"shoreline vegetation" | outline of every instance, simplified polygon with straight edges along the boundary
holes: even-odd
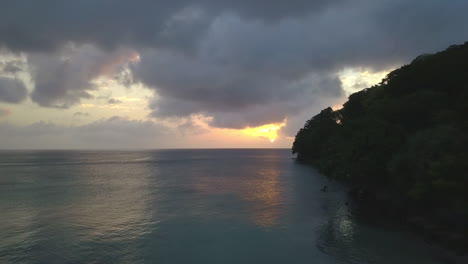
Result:
[[[306,122],[305,126],[297,133],[292,149],[297,161],[313,165],[329,178],[340,181],[349,186],[349,195],[364,212],[385,217],[405,224],[425,238],[453,251],[464,259],[468,252],[468,177],[468,41],[461,45],[453,45],[440,53],[420,55],[410,63],[391,72],[378,84],[350,95],[342,109],[336,110],[328,107]]]

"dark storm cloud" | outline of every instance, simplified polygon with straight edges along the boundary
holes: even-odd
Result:
[[[0,77],[0,102],[11,103],[19,103],[26,99],[27,95],[27,90],[25,86],[22,81],[12,78],[4,77]]]
[[[358,1],[353,5],[345,5],[304,17],[286,19],[274,24],[243,19],[237,15],[223,14],[214,19],[198,48],[198,53],[193,56],[157,50],[143,51],[141,55],[142,61],[133,67],[136,78],[156,89],[160,99],[151,104],[154,116],[185,116],[195,112],[214,117],[212,125],[223,127],[239,128],[248,125],[252,126],[294,117],[302,110],[308,109],[319,100],[332,102],[344,95],[335,73],[345,67],[364,67],[375,70],[387,69],[403,63],[423,52],[432,52],[468,38],[468,32],[464,29],[468,24],[468,19],[462,11],[468,9],[468,2],[456,1],[451,5],[442,9],[443,1],[432,1],[435,8],[441,8],[444,12],[437,12],[428,5],[424,8],[398,1],[373,3],[369,1]],[[424,27],[424,20],[438,21],[435,28],[432,21],[428,23],[431,27]],[[398,19],[403,19],[407,22],[403,25]],[[412,34],[412,27],[419,32]]]
[[[401,0],[312,1],[302,0],[281,1],[261,0],[244,0],[234,1],[220,0],[140,1],[106,0],[58,1],[46,0],[42,1],[5,1],[0,12],[0,44],[10,49],[28,53],[28,60],[35,70],[33,77],[36,86],[31,99],[44,107],[69,107],[84,98],[90,98],[96,88],[92,82],[97,77],[110,74],[132,58],[131,49],[140,53],[141,62],[129,65],[132,74],[124,74],[125,83],[141,82],[155,91],[156,97],[151,103],[152,115],[159,117],[185,117],[195,113],[213,117],[212,126],[237,128],[294,119],[305,111],[316,111],[315,106],[336,102],[344,94],[336,73],[346,67],[365,67],[372,70],[381,70],[397,66],[422,53],[437,51],[450,45],[468,40],[467,0],[444,1],[440,0],[411,1]],[[71,43],[76,47],[72,51],[63,49]]]
[[[177,86],[171,86],[175,82],[170,82],[165,86],[159,86],[158,91],[162,97],[149,105],[153,110],[152,115],[158,117],[184,117],[196,113],[214,117],[210,125],[219,127],[232,128],[239,128],[262,125],[266,123],[281,122],[289,115],[294,115],[318,100],[332,100],[343,95],[340,81],[334,76],[323,74],[315,74],[307,76],[297,81],[286,81],[273,75],[276,73],[264,74],[262,78],[254,78],[237,80],[236,78],[247,78],[245,72],[234,72],[221,75],[216,73],[191,75],[195,79],[187,78],[187,74],[177,80]],[[201,84],[203,79],[205,86],[192,86]],[[247,82],[261,80],[254,84]],[[162,76],[166,75],[165,71],[161,71]],[[184,86],[185,90],[177,89]],[[166,64],[166,70],[170,67]],[[143,62],[140,66],[145,67]]]
[[[287,119],[289,124],[290,118],[297,115],[302,111],[314,105],[326,102],[330,103],[344,95],[341,89],[341,84],[338,79],[330,76],[310,76],[300,82],[286,87],[290,90],[296,91],[296,95],[288,100],[271,100],[271,102],[263,104],[259,104],[236,111],[226,112],[219,111],[212,113],[213,118],[212,125],[217,127],[238,128],[242,128],[248,126],[258,126],[270,123],[278,123]]]
[[[42,106],[61,108],[66,108],[73,104],[78,103],[81,98],[92,98],[90,91],[94,90],[94,86],[89,82],[90,70],[86,62],[78,63],[68,60],[63,60],[57,55],[44,55],[31,55],[28,59],[34,70],[33,75],[35,84],[35,88],[31,96],[32,100]]]
[[[108,52],[98,49],[93,46],[87,45],[77,47],[73,45],[68,45],[59,52],[51,54],[39,53],[33,53],[28,56],[28,61],[32,69],[32,76],[35,84],[35,88],[31,96],[32,100],[42,106],[48,107],[65,108],[77,103],[84,98],[93,98],[92,93],[97,87],[91,82],[101,76],[109,76],[132,56],[133,52],[127,49],[118,49]]]
[[[275,20],[290,16],[303,15],[312,12],[317,12],[332,4],[341,0],[328,1],[324,0],[293,0],[287,1],[253,0],[179,0],[175,1],[147,0],[128,1],[124,0],[66,0],[62,1],[48,0],[20,0],[16,1],[2,1],[0,12],[0,43],[14,50],[23,51],[47,51],[55,49],[70,41],[77,43],[92,43],[109,48],[121,45],[131,45],[140,46],[164,43],[172,37],[176,40],[190,40],[184,34],[192,34],[189,27],[196,20],[205,18],[187,16],[186,9],[198,9],[211,16],[227,11],[235,12],[243,16],[266,20]],[[176,31],[180,29],[183,34],[178,37],[167,33],[168,25],[175,27]],[[177,15],[183,15],[179,21],[186,21],[190,23],[170,23],[172,18],[177,20]],[[165,44],[182,44],[169,42]]]

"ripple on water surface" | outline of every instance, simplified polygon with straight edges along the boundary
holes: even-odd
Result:
[[[341,187],[329,182],[311,168],[292,162],[289,150],[168,150],[164,151],[28,151],[0,152],[0,263],[305,263],[438,263],[428,254],[429,248],[424,242],[401,230],[392,230],[360,222],[349,213]],[[325,193],[319,190],[326,183],[330,190]]]

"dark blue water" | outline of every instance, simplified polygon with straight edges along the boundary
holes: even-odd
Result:
[[[166,150],[162,151],[86,152],[80,151],[0,152],[0,263],[320,263],[401,263],[438,263],[431,259],[428,245],[404,231],[360,222],[350,214],[345,203],[345,195],[340,187],[329,182],[311,168],[294,162],[288,150]],[[330,190],[325,193],[319,190],[326,183]]]

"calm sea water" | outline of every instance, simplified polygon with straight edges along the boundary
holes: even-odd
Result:
[[[107,152],[61,151],[36,151],[0,152],[0,263],[270,263],[382,263],[397,264],[436,263],[430,256],[430,250],[424,242],[408,233],[394,228],[385,228],[359,221],[350,214],[345,204],[346,198],[340,186],[332,184],[311,168],[294,162],[288,150],[164,150],[160,151],[112,151]],[[325,193],[319,190],[326,183],[330,190]]]

